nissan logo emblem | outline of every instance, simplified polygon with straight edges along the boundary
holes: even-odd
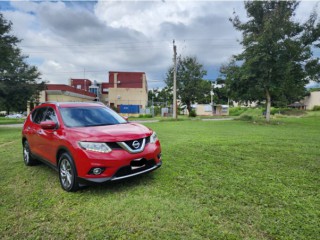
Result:
[[[137,141],[133,141],[132,146],[136,149],[138,149],[140,147],[140,143],[136,140]]]

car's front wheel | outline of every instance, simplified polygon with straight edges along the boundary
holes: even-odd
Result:
[[[72,192],[77,191],[79,188],[79,184],[77,180],[77,171],[71,156],[67,153],[64,153],[60,156],[59,161],[59,175],[60,183],[62,187],[65,191]]]
[[[23,143],[23,154],[24,162],[26,166],[32,166],[36,164],[37,163],[38,163],[36,159],[33,158],[31,152],[29,144],[27,140],[26,139]]]

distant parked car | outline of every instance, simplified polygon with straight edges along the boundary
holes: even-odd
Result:
[[[10,115],[6,115],[5,118],[16,119],[22,118],[24,116],[21,114],[12,114]]]
[[[114,111],[101,104],[95,103],[45,103],[36,107],[27,118],[24,124],[22,132],[22,138],[24,162],[27,166],[33,165],[39,160],[56,169],[59,173],[60,184],[65,191],[76,191],[79,187],[80,183],[84,184],[92,182],[99,183],[123,179],[150,172],[160,167],[162,163],[161,156],[161,148],[160,143],[155,132],[145,126],[135,123],[128,122]]]

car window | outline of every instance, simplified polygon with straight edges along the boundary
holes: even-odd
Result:
[[[44,117],[42,121],[54,121],[52,122],[58,123],[57,118],[55,112],[53,108],[49,107],[46,112],[45,111]]]
[[[105,107],[73,107],[71,108],[60,108],[61,115],[63,120],[64,124],[69,127],[83,127],[94,126],[111,125],[125,123],[127,122],[124,119],[116,113],[109,109]]]
[[[34,123],[35,117],[39,109],[36,109],[32,111],[31,114],[31,119]]]
[[[44,114],[47,108],[45,106],[44,108],[40,108],[36,110],[35,111],[32,115],[32,121],[35,123],[40,124],[40,123],[42,120],[44,116]]]

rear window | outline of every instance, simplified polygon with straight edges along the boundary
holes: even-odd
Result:
[[[103,107],[69,107],[63,108],[63,106],[60,110],[63,121],[66,126],[71,127],[83,127],[98,126],[109,125],[122,124],[126,122],[122,117],[113,111],[107,108]]]

